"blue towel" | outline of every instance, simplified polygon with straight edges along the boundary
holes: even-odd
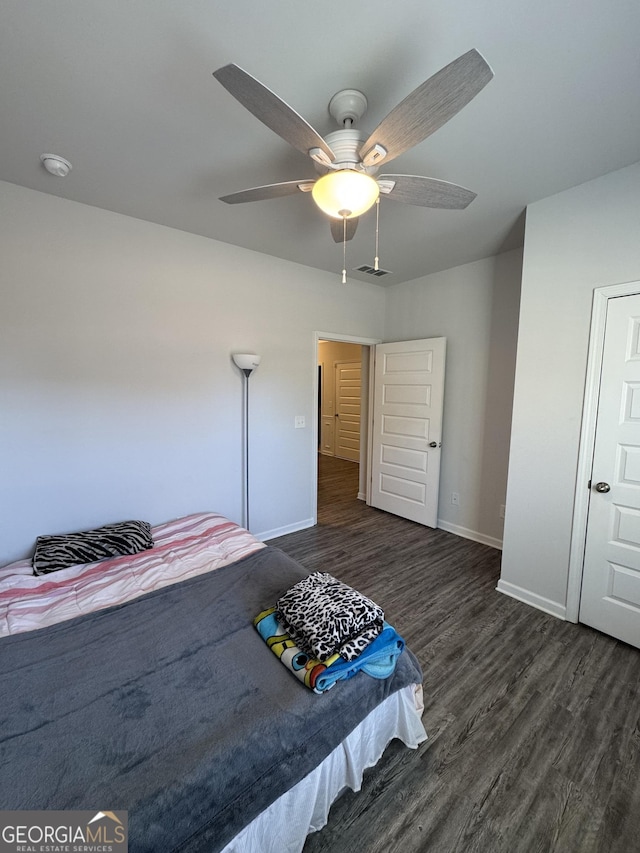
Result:
[[[300,681],[316,693],[323,693],[333,687],[337,681],[350,679],[361,670],[377,679],[385,679],[394,672],[397,660],[404,648],[404,640],[387,622],[383,622],[383,630],[365,649],[356,659],[348,661],[336,654],[323,663],[310,657],[298,647],[275,617],[275,608],[271,608],[257,615],[253,622],[261,637],[286,668]]]
[[[372,641],[358,657],[351,661],[340,659],[332,664],[320,674],[316,680],[316,688],[321,691],[327,690],[339,680],[345,680],[354,676],[357,672],[362,671],[377,679],[385,679],[394,672],[397,660],[404,648],[405,643],[403,638],[385,620],[382,632]]]

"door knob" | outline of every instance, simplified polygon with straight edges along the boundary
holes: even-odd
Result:
[[[605,482],[599,482],[595,484],[595,491],[602,493],[608,493],[610,490],[610,485]]]
[[[429,447],[434,448],[439,447],[441,446],[441,442],[439,443],[433,441],[429,443]]]

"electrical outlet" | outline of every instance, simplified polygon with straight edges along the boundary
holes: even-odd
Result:
[[[301,428],[305,428],[306,425],[305,416],[295,416],[294,425],[295,428],[297,429]]]
[[[460,498],[459,493],[455,492],[451,492],[451,504],[455,506],[459,506],[460,502]]]

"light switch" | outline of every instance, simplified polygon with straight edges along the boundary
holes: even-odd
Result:
[[[305,420],[305,416],[295,416],[295,418],[294,425],[296,429],[303,428],[305,428],[306,424]]]

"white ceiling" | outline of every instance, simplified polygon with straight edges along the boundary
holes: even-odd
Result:
[[[332,241],[327,223],[307,194],[241,205],[227,206],[217,197],[249,187],[316,176],[311,162],[256,120],[211,76],[216,68],[234,61],[274,91],[324,135],[337,128],[326,111],[330,97],[341,88],[361,89],[370,102],[360,126],[368,132],[408,93],[443,66],[475,46],[496,72],[493,80],[468,106],[435,134],[394,161],[387,171],[436,177],[471,188],[479,195],[466,211],[431,210],[385,201],[381,206],[380,265],[394,273],[383,280],[352,272],[350,276],[391,285],[521,245],[525,205],[640,160],[640,3],[636,0],[394,0],[223,0],[0,0],[0,179],[340,274],[343,248]],[[373,263],[375,219],[372,212],[362,218],[356,237],[348,246],[347,267]],[[42,152],[58,153],[71,161],[74,169],[65,180],[49,175],[39,163]]]

